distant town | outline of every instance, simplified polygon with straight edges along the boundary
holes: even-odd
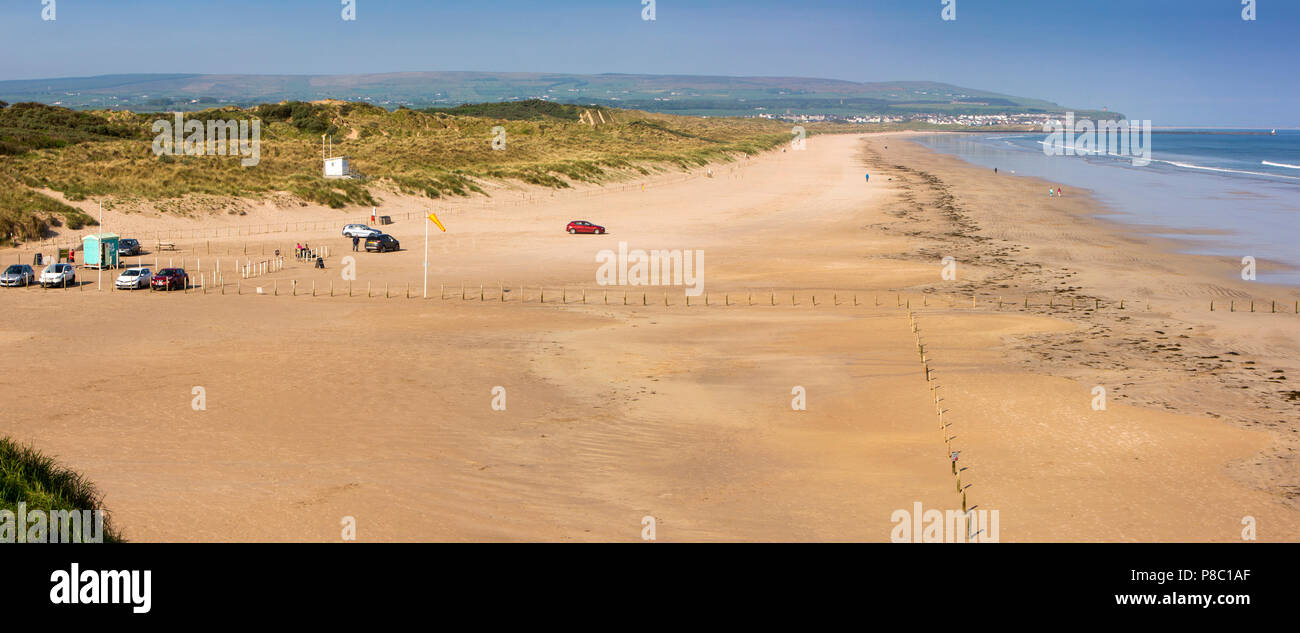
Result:
[[[827,123],[877,125],[925,125],[973,128],[1012,128],[1039,127],[1060,122],[1061,113],[1033,112],[968,113],[934,112],[901,112],[885,114],[819,113],[768,112],[766,107],[758,106],[753,114],[726,112],[707,114],[689,111],[680,113],[698,116],[734,116],[799,123]],[[51,105],[70,107],[136,110],[149,108],[194,110],[235,105],[247,106],[252,104],[208,97],[196,98],[163,98],[140,95],[135,98],[124,96],[95,96],[82,100],[79,93],[64,93],[64,99],[52,101]],[[462,102],[442,93],[434,93],[424,99],[383,98],[366,95],[348,96],[345,100],[371,103],[387,109],[458,105]],[[603,105],[651,109],[655,111],[665,111],[645,103],[619,103],[625,100],[618,97],[608,97]],[[539,95],[528,97],[504,97],[501,101],[517,101],[533,99],[563,103],[548,91]],[[657,97],[652,101],[662,104],[673,101],[675,97]],[[986,103],[966,102],[961,105],[988,106]]]
[[[1041,113],[1029,114],[1025,113],[977,114],[961,114],[923,113],[918,112],[894,115],[845,115],[823,114],[781,114],[761,113],[750,117],[801,123],[821,122],[863,124],[898,124],[921,123],[936,125],[974,127],[999,127],[1040,126],[1059,121],[1061,115]]]

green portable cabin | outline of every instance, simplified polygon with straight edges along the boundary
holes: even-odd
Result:
[[[103,234],[89,235],[83,238],[82,265],[88,268],[115,268],[119,265],[118,255],[119,235],[104,232]]]

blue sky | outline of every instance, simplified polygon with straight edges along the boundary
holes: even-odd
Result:
[[[1294,65],[1300,56],[1300,0],[1258,0],[1257,21],[1243,21],[1241,0],[957,0],[957,20],[943,22],[941,0],[814,0],[785,2],[729,0],[657,0],[655,22],[642,21],[642,0],[356,0],[357,21],[343,22],[339,0],[56,0],[56,21],[41,21],[42,0],[0,0],[0,80],[149,72],[281,74],[356,73],[424,70],[816,76],[862,81],[930,80],[1050,100],[1075,108],[1108,108],[1161,125],[1300,127],[1300,85]]]

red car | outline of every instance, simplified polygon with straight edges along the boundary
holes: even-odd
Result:
[[[151,282],[151,290],[157,290],[161,289],[167,291],[175,289],[187,289],[189,282],[188,274],[183,269],[177,268],[165,268],[153,275]]]
[[[566,226],[566,231],[571,234],[585,233],[588,234],[605,234],[605,227],[593,224],[587,221],[572,221]]]

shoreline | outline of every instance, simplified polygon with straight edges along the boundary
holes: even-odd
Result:
[[[1072,166],[1063,160],[1060,165],[1067,165],[1059,182],[1050,181],[1045,175],[1023,175],[1004,168],[995,177],[1037,178],[1044,186],[1067,187],[1067,196],[1082,191],[1098,205],[1092,216],[1117,223],[1119,229],[1137,230],[1154,240],[1165,239],[1161,247],[1185,255],[1243,259],[1237,252],[1250,253],[1256,257],[1257,272],[1278,276],[1260,285],[1300,289],[1300,264],[1291,264],[1286,257],[1291,250],[1290,244],[1273,239],[1268,230],[1244,231],[1241,224],[1228,225],[1218,218],[1223,214],[1215,211],[1207,217],[1205,207],[1189,209],[1179,217],[1152,211],[1162,205],[1190,204],[1201,199],[1185,195],[1181,199],[1153,198],[1147,194],[1135,195],[1135,186],[1160,188],[1175,182],[1180,187],[1190,186],[1201,194],[1244,204],[1253,199],[1261,199],[1277,206],[1283,195],[1282,186],[1289,192],[1295,178],[1281,174],[1260,174],[1262,184],[1270,189],[1264,193],[1244,189],[1250,183],[1224,183],[1220,186],[1204,185],[1212,175],[1174,170],[1156,177],[1143,177],[1138,171],[1119,168],[1109,178],[1094,166]],[[978,157],[963,156],[955,147],[933,148],[917,140],[919,144],[945,156],[951,156],[976,169],[992,169],[994,165],[983,165]],[[1264,228],[1276,223],[1279,212],[1287,209],[1265,207],[1256,210],[1256,219]],[[1014,166],[1022,152],[1004,151]],[[1117,187],[1114,191],[1096,191],[1098,184]],[[1058,170],[1035,166],[1037,172]],[[1239,274],[1243,264],[1237,264],[1235,269]],[[1166,247],[1173,240],[1174,248]],[[1142,183],[1134,178],[1146,178]]]
[[[1122,209],[1100,200],[1096,191],[1084,186],[1070,185],[1070,195],[1083,194],[1095,208],[1087,213],[1093,219],[1108,226],[1113,233],[1127,235],[1135,231],[1154,246],[1170,254],[1219,260],[1226,264],[1224,270],[1240,272],[1241,263],[1232,256],[1198,252],[1194,251],[1206,245],[1179,236],[1197,236],[1221,238],[1245,237],[1241,233],[1225,228],[1201,227],[1182,227],[1150,221],[1129,210]],[[1257,270],[1263,272],[1300,273],[1300,265],[1289,265],[1275,258],[1256,257]],[[1293,283],[1251,281],[1250,284],[1265,289],[1270,296],[1280,291],[1288,296],[1300,291],[1300,280]],[[954,158],[970,168],[987,171],[985,167],[956,154],[928,147],[914,141],[907,141],[938,155]],[[1050,181],[1039,177],[1001,171],[993,177],[1004,177],[1032,179],[1042,186],[1060,186],[1064,183]],[[930,132],[907,132],[900,135],[908,137],[934,134]],[[1253,194],[1242,191],[1229,191],[1230,195],[1244,198]],[[1208,246],[1224,246],[1228,243],[1220,240]]]
[[[992,179],[1006,185],[1002,195],[1020,196],[1016,204],[1034,209],[1033,230],[1011,226],[987,205],[971,205],[973,217],[999,234],[1015,234],[1026,251],[1019,259],[1040,269],[1082,280],[1081,286],[1113,303],[1123,297],[1151,301],[1158,308],[1121,317],[1100,312],[1084,320],[1066,311],[1052,316],[1091,327],[1094,340],[1081,343],[1075,336],[1046,336],[1009,342],[1007,352],[1029,370],[1090,383],[1088,375],[1111,375],[1128,388],[1117,398],[1150,408],[1175,410],[1224,420],[1239,428],[1264,429],[1274,438],[1268,450],[1228,467],[1238,480],[1287,500],[1291,509],[1300,509],[1300,469],[1295,458],[1300,447],[1300,407],[1294,388],[1264,372],[1284,371],[1276,377],[1300,375],[1300,348],[1293,334],[1300,320],[1291,308],[1300,300],[1300,288],[1234,279],[1226,271],[1240,271],[1240,263],[1228,258],[1180,252],[1181,240],[1135,233],[1139,228],[1110,218],[1111,210],[1082,188],[1064,199],[1048,199],[1033,195],[1049,183],[1035,177],[1006,174]],[[978,188],[977,180],[990,178],[983,167],[901,138],[908,145],[906,164],[944,173],[958,191]],[[1051,293],[1045,280],[1018,276],[1015,285],[1024,293]],[[1095,370],[1070,365],[1078,359],[1100,354],[1106,357]],[[1284,298],[1286,314],[1270,314],[1269,297]],[[1194,332],[1195,343],[1165,336],[1179,330]],[[1244,315],[1252,298],[1260,302],[1263,314]],[[1132,325],[1141,319],[1152,323],[1138,331]],[[1214,313],[1207,308],[1210,301],[1221,301]],[[1236,315],[1224,304],[1236,300]],[[1254,323],[1235,317],[1264,317]],[[1219,361],[1237,359],[1230,367]]]

